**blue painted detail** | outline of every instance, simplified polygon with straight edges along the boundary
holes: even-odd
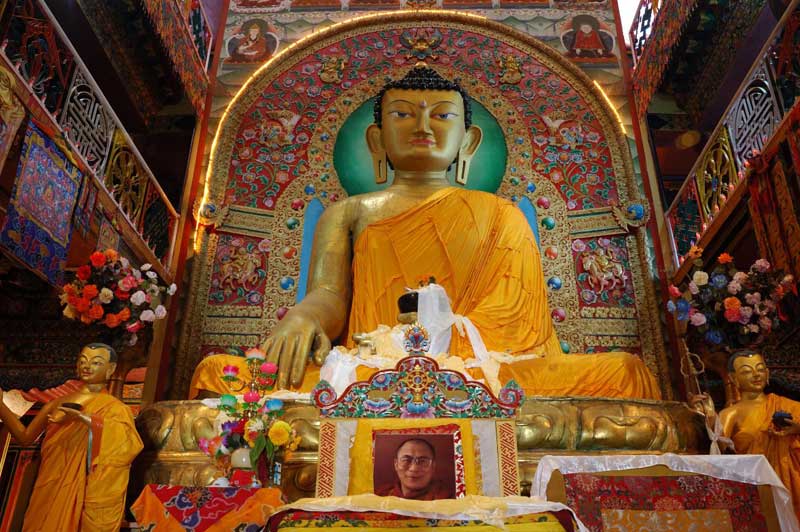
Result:
[[[297,289],[296,302],[298,303],[305,297],[308,283],[311,254],[316,226],[324,210],[324,206],[319,199],[313,198],[308,204],[304,213],[304,222],[301,248],[299,278]]]
[[[529,224],[534,235],[538,247],[541,247],[538,223],[538,215],[535,207],[527,196],[523,196],[518,200],[517,205],[523,213]]]
[[[560,346],[563,352],[563,353],[567,354],[570,353],[570,344],[566,341],[562,340],[561,342],[560,340]]]

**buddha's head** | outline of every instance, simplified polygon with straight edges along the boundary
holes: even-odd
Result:
[[[79,378],[86,384],[105,384],[112,376],[116,368],[117,362],[117,357],[116,353],[112,347],[106,344],[100,343],[92,343],[83,347],[77,359],[77,370]]]
[[[377,182],[384,182],[388,166],[399,172],[427,172],[444,174],[453,163],[464,164],[457,172],[468,169],[469,161],[479,147],[482,136],[480,128],[471,123],[471,110],[468,96],[461,86],[440,76],[436,71],[425,66],[417,66],[401,79],[392,81],[385,85],[377,96],[374,109],[374,123],[367,128],[366,139],[375,164]]]
[[[728,361],[728,372],[733,383],[741,393],[759,393],[763,391],[769,380],[769,371],[761,354],[753,350],[739,350],[732,354]]]

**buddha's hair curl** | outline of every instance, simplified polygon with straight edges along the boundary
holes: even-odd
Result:
[[[415,66],[402,79],[389,81],[381,90],[376,97],[373,111],[375,124],[380,128],[382,124],[382,100],[386,92],[391,89],[414,90],[429,90],[456,91],[461,95],[464,107],[464,118],[465,128],[469,128],[472,123],[471,108],[469,96],[458,82],[447,80],[430,67],[424,66]]]

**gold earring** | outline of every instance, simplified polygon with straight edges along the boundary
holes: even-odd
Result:
[[[455,181],[464,187],[467,183],[469,170],[471,161],[471,157],[467,157],[463,155],[462,151],[460,150],[456,160]]]
[[[375,176],[375,180],[376,184],[382,184],[387,182],[388,178],[388,158],[385,150],[381,150],[380,154],[373,156],[373,168]]]

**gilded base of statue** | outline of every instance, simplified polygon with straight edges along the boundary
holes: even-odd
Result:
[[[572,454],[707,453],[708,442],[702,418],[684,403],[656,401],[585,398],[528,398],[522,408],[517,421],[518,452],[522,493],[526,493],[541,457],[548,454]],[[199,401],[167,401],[154,404],[142,410],[137,420],[137,427],[146,446],[134,464],[132,472],[132,489],[134,493],[148,483],[200,486],[207,484],[218,475],[215,464],[197,446],[198,438],[210,436],[217,411],[205,406]],[[283,463],[281,486],[288,501],[314,496],[319,432],[319,420],[316,409],[308,404],[286,401],[284,419],[291,424],[302,438],[298,451]]]

